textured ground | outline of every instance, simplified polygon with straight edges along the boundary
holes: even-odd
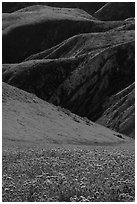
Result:
[[[49,145],[45,148],[37,150],[33,148],[24,150],[13,148],[15,149],[9,149],[5,148],[3,152],[3,201],[18,202],[84,202],[131,202],[135,200],[135,179],[134,166],[135,162],[134,153],[134,145],[129,144],[127,145],[115,147],[99,147],[91,146],[83,148],[80,146],[67,146],[63,147]]]

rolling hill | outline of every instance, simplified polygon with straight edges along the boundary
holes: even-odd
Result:
[[[13,86],[15,86],[28,92],[33,93],[39,97],[52,103],[64,107],[77,114],[84,117],[87,117],[92,120],[95,121],[101,117],[105,110],[105,104],[108,99],[113,95],[117,93],[128,86],[134,82],[134,44],[135,46],[134,41],[129,42],[115,45],[105,49],[94,56],[89,54],[75,58],[44,59],[40,60],[32,60],[24,62],[17,64],[7,64],[3,65],[3,81]]]
[[[2,45],[3,53],[2,57],[3,63],[17,63],[22,61],[27,58],[31,55],[52,47],[60,43],[70,37],[83,33],[100,32],[104,32],[117,27],[124,25],[129,24],[129,21],[121,21],[105,22],[96,20],[89,14],[82,10],[78,9],[61,8],[57,8],[46,6],[37,5],[26,8],[22,10],[11,13],[3,13],[3,21],[2,28],[3,26],[2,39]]]
[[[110,100],[112,96],[116,95],[134,82],[135,64],[134,50],[135,42],[135,20],[131,15],[123,16],[124,20],[118,21],[99,21],[85,11],[77,8],[65,8],[51,7],[43,5],[31,5],[28,7],[22,8],[12,13],[3,13],[3,81],[11,85],[31,93],[42,99],[65,108],[82,117],[87,117],[93,121],[97,121],[104,116],[107,110],[106,103]],[[116,125],[108,125],[108,122],[102,122],[107,126],[118,131],[125,133],[125,129],[118,129]],[[115,8],[115,4],[107,3],[97,13],[109,7]],[[131,133],[127,132],[128,135],[132,135],[132,128],[135,120],[129,118],[128,123],[131,124]],[[127,9],[126,3],[121,5]],[[113,113],[110,114],[113,120]],[[115,123],[114,121],[110,121],[111,124]],[[121,6],[118,2],[117,7]],[[117,117],[121,118],[120,113]],[[120,123],[119,118],[116,122]],[[105,121],[108,119],[104,119],[100,121]]]
[[[2,131],[2,202],[135,202],[135,197],[135,2],[112,2],[108,3],[102,2],[2,2],[3,11],[2,18]]]

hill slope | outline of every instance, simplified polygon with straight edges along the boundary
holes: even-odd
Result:
[[[3,25],[2,23],[3,31],[2,43],[3,55],[3,63],[15,63],[20,62],[31,55],[52,47],[60,43],[68,38],[81,33],[100,32],[106,31],[129,23],[128,21],[111,22],[107,22],[97,21],[90,15],[84,11],[78,9],[56,8],[45,6],[35,6],[26,8],[24,12],[4,13],[3,16]],[[31,11],[25,11],[28,9]],[[38,7],[40,9],[35,9]]]
[[[78,8],[84,10],[90,14],[92,14],[106,3],[102,2],[86,2],[86,5],[85,2],[3,2],[2,5],[2,12],[5,13],[9,13],[19,10],[19,9],[34,5],[45,5],[54,7],[65,8]]]
[[[127,18],[134,17],[135,17],[135,3],[133,2],[110,2],[104,5],[104,6],[94,13],[94,16],[99,19],[104,21],[108,21],[123,20]]]
[[[120,92],[110,98],[110,100],[106,103],[108,103],[106,111],[104,112],[102,117],[98,120],[98,123],[106,126],[114,130],[130,136],[133,137],[134,137],[135,133],[135,85],[133,82],[133,84],[129,86]]]
[[[57,105],[60,105],[71,110],[79,115],[88,117],[92,120],[96,120],[100,115],[103,111],[103,105],[104,101],[108,99],[112,94],[116,93],[124,88],[134,81],[134,42],[130,42],[132,43],[127,43],[108,48],[94,57],[88,56],[84,59],[81,65],[74,70],[70,77],[63,82],[58,88],[56,93],[51,97],[50,102],[51,102]]]
[[[3,13],[3,31],[2,42],[3,46],[2,87],[2,168],[2,202],[131,202],[135,201],[135,157],[134,153],[135,147],[135,32],[134,3],[118,2],[106,3],[98,2],[12,2],[3,2],[3,10],[13,13]],[[92,13],[105,4],[102,8],[92,15]]]
[[[81,56],[77,58],[67,58],[52,59],[36,60],[28,61],[18,64],[7,64],[3,65],[3,81],[22,89],[35,94],[39,97],[52,103],[56,105],[60,105],[81,116],[85,116],[94,121],[101,117],[101,116],[105,110],[105,104],[112,95],[117,93],[129,85],[134,82],[134,71],[135,73],[134,64],[134,41],[116,45],[106,49],[93,57],[89,54],[85,56]]]
[[[134,55],[135,51],[135,18],[125,13],[127,16],[121,21],[100,21],[81,9],[58,8],[41,5],[35,5],[26,7],[12,13],[3,13],[3,81],[28,92],[33,93],[38,97],[54,104],[68,109],[79,116],[86,117],[93,121],[99,121],[106,126],[128,135],[134,137],[134,92],[125,100],[119,97],[113,104],[113,98],[123,91],[135,81],[134,72],[135,74],[135,59]],[[117,12],[117,7],[123,11],[118,14],[123,19],[122,12],[128,10],[128,14],[132,11],[131,7],[134,7],[134,3],[131,3],[129,8],[127,8],[128,3],[108,3],[95,13],[105,12],[110,12],[106,9],[113,6],[113,11],[110,16],[114,18],[113,14]],[[131,100],[131,107],[129,114],[121,115],[120,110],[129,106]],[[122,124],[122,120],[126,121],[126,125]],[[108,101],[111,101],[110,105],[106,105]],[[113,110],[108,113],[109,108]],[[115,103],[118,104],[115,109]]]
[[[31,56],[26,59],[25,61],[29,60],[38,59],[44,59],[42,58],[48,59],[65,58],[76,57],[80,55],[85,55],[89,53],[93,55],[94,55],[100,52],[106,48],[117,44],[128,42],[134,40],[135,36],[135,32],[133,26],[131,30],[122,30],[121,26],[118,31],[116,30],[112,31],[114,32],[92,33],[80,34],[72,37],[64,41],[56,46],[44,51]],[[132,23],[130,21],[130,23],[126,25],[125,24],[126,28],[123,25],[123,29],[127,29],[131,26]],[[121,31],[120,29],[121,27]]]
[[[24,90],[35,94],[39,97],[43,99],[48,100],[57,89],[60,84],[69,76],[72,71],[76,69],[79,64],[82,63],[83,57],[80,57],[76,59],[74,58],[64,59],[48,60],[50,59],[44,60],[36,60],[28,61],[17,64],[4,64],[3,67],[3,81]]]
[[[48,143],[61,144],[79,144],[83,145],[102,144],[112,144],[121,142],[128,141],[127,137],[112,131],[104,127],[88,121],[86,121],[76,115],[69,113],[71,115],[66,114],[60,110],[56,107],[40,99],[33,95],[16,88],[3,83],[3,131],[3,142],[7,141],[8,142],[33,143],[37,144],[42,143],[43,145]]]

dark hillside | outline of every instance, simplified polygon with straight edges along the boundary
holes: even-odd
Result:
[[[36,11],[33,6],[33,11],[16,12],[9,14],[3,14],[3,25],[2,23],[3,28],[2,45],[3,53],[2,57],[3,63],[17,63],[22,61],[26,58],[33,54],[37,53],[56,45],[66,39],[75,35],[83,33],[100,32],[104,32],[117,27],[128,24],[130,23],[127,21],[111,22],[107,22],[97,21],[90,15],[82,10],[78,9],[74,9],[56,8],[45,6],[42,8],[40,5],[40,10]]]
[[[133,82],[133,84],[123,90],[110,98],[111,99],[107,102],[107,106],[106,110],[101,117],[97,122],[107,127],[119,132],[130,136],[133,137],[135,136],[135,85]]]
[[[83,59],[84,58],[80,57],[76,59],[75,58],[51,60],[34,60],[21,63],[17,64],[4,64],[3,67],[3,81],[24,90],[35,94],[39,97],[45,100],[48,100],[57,89],[60,84],[69,76],[71,72],[75,70],[80,63],[82,63]]]
[[[36,94],[40,98],[47,100],[56,105],[60,105],[81,116],[87,117],[94,121],[98,119],[102,114],[105,110],[105,104],[108,99],[113,95],[125,88],[129,85],[134,82],[134,65],[134,41],[122,44],[116,45],[106,49],[93,57],[90,54],[76,58],[49,59],[43,60],[36,60],[28,61],[18,64],[11,64],[3,65],[3,81],[22,89]]]
[[[97,11],[95,12],[94,16],[99,19],[105,21],[110,21],[121,20],[125,20],[126,18],[135,17],[135,2],[110,2],[106,4],[101,8]]]
[[[49,49],[28,57],[25,61],[29,60],[38,59],[55,59],[62,58],[77,57],[81,55],[86,55],[89,53],[93,55],[93,56],[98,53],[107,48],[117,44],[128,42],[134,40],[135,36],[135,31],[133,30],[117,30],[117,29],[112,32],[106,32],[82,34],[77,35],[70,38],[64,41],[56,46]],[[129,27],[131,24],[130,22]]]
[[[124,88],[134,81],[134,71],[135,73],[134,66],[134,42],[130,42],[132,43],[127,43],[111,47],[105,50],[94,57],[87,56],[83,61],[83,63],[75,70],[73,72],[69,78],[62,84],[58,87],[56,94],[51,97],[50,102],[64,107],[79,115],[89,117],[92,121],[97,120],[103,112],[103,104],[111,95],[116,93]]]

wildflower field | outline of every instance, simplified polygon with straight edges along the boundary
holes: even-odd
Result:
[[[38,149],[16,150],[17,149],[11,150],[4,148],[3,153],[3,202],[22,202],[43,202],[41,201],[50,202],[70,202],[68,201],[77,202],[88,202],[99,201],[103,202],[134,201],[135,193],[134,156],[134,150],[126,147],[123,148],[112,146],[110,147],[72,148],[59,147]]]

